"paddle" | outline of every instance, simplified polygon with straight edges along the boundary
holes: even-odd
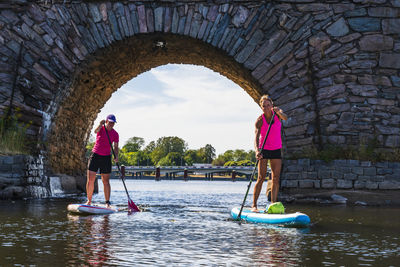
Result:
[[[122,174],[120,167],[118,162],[116,162],[117,167],[119,172],[128,198],[128,203],[129,211],[132,212],[140,212],[140,210],[136,205],[131,199],[128,192],[125,182],[124,178],[124,174]],[[115,159],[116,157],[109,135],[105,125],[103,125],[104,128],[113,154],[114,156]]]
[[[254,167],[252,174],[250,178],[250,182],[249,182],[245,196],[241,206],[240,211],[238,215],[237,220],[241,220],[241,214],[247,197],[251,184],[253,180],[254,175],[259,162],[258,158],[257,160]],[[275,116],[275,112],[273,112],[273,115],[269,124],[266,135],[262,144],[261,149],[263,149],[270,131],[271,125],[272,127],[273,120]]]

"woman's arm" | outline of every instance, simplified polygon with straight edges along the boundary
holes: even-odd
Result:
[[[115,155],[114,156],[114,161],[117,162],[118,162],[118,158],[119,152],[118,142],[115,142],[113,143],[114,147],[114,151]]]
[[[259,142],[261,130],[262,122],[263,124],[262,116],[261,116],[256,120],[255,127],[255,136],[254,145],[256,157],[258,159],[260,159],[261,155],[259,151]]]
[[[288,118],[286,114],[278,107],[274,107],[273,109],[278,117],[280,118],[278,119],[285,120],[285,122]]]
[[[101,127],[105,124],[105,120],[101,120],[103,121],[100,121],[100,123],[96,129],[94,131],[96,134],[100,131]]]

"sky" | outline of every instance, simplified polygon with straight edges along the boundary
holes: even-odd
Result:
[[[242,88],[224,76],[207,68],[201,66],[177,64],[168,64],[150,70],[132,79],[116,91],[101,110],[94,124],[92,135],[95,127],[109,114],[115,114],[117,121],[114,128],[120,135],[119,147],[123,146],[129,138],[136,136],[144,138],[145,146],[152,141],[165,136],[176,136],[185,140],[188,145],[188,149],[198,149],[210,143],[216,150],[216,155],[222,154],[227,150],[243,149],[247,151],[253,149],[254,139],[254,122],[261,113],[259,106]]]

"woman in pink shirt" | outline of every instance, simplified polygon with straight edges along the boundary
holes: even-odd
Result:
[[[281,169],[282,160],[281,153],[282,144],[281,131],[282,123],[281,125],[281,120],[287,120],[287,115],[278,107],[273,107],[273,102],[268,95],[263,95],[260,100],[260,106],[263,112],[263,114],[258,117],[255,124],[255,145],[256,157],[259,161],[258,168],[258,178],[254,188],[252,211],[257,211],[257,201],[262,188],[262,185],[266,177],[268,160],[270,161],[270,165],[272,177],[271,196],[271,201],[272,203],[276,202],[279,190],[279,180]],[[261,147],[265,138],[265,137],[274,112],[276,115],[272,123],[268,137],[263,148]],[[267,187],[267,195],[269,190]]]
[[[105,200],[107,207],[110,207],[110,195],[111,189],[109,181],[111,170],[111,147],[109,142],[113,143],[115,155],[114,161],[118,162],[118,151],[119,136],[117,132],[113,129],[116,119],[114,115],[111,114],[107,116],[106,120],[102,120],[99,125],[95,130],[96,136],[96,140],[88,163],[87,180],[86,188],[88,201],[87,199],[86,205],[91,205],[92,197],[94,189],[94,183],[96,178],[96,174],[99,169],[104,187]],[[110,141],[107,136],[107,132],[110,139]]]

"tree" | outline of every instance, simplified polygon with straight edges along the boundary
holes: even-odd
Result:
[[[213,160],[212,165],[217,166],[223,166],[225,163],[226,162],[222,154],[219,154],[217,158]]]
[[[194,165],[193,164],[193,163],[197,163],[201,161],[201,157],[199,157],[199,155],[198,150],[197,150],[190,149],[185,152],[184,159],[185,163],[186,163],[190,166]]]
[[[178,153],[183,159],[184,154],[187,149],[187,145],[185,141],[182,139],[178,137],[174,136],[169,136],[171,137],[163,137],[159,138],[155,144],[155,148],[154,149],[151,153],[151,157],[154,163],[155,162],[159,162],[161,158],[167,156],[170,152],[174,152]]]
[[[155,141],[151,141],[144,149],[144,153],[145,152],[149,154],[153,152],[156,146]]]
[[[160,166],[176,166],[181,165],[181,161],[182,159],[181,155],[177,152],[169,152],[166,157],[161,158],[157,165]]]
[[[130,138],[129,138],[123,147],[123,148],[125,151],[126,152],[137,152],[141,149],[145,142],[143,138],[139,137],[132,137]]]
[[[251,162],[255,162],[256,160],[254,151],[250,150],[247,152],[241,149],[236,149],[238,150],[228,150],[223,154],[218,155],[218,157],[213,161],[213,165],[219,166],[223,166],[225,163],[230,162],[229,164],[234,164],[231,162],[237,162],[247,160]]]
[[[120,164],[123,164],[129,166],[144,166],[148,164],[152,165],[152,163],[149,154],[146,153],[142,151],[139,151],[135,152],[126,152],[120,155],[119,158]]]
[[[233,160],[236,161],[245,160],[247,157],[247,152],[246,154],[245,150],[241,149],[237,149],[233,151]]]
[[[208,144],[204,147],[199,149],[200,155],[201,155],[203,160],[201,161],[204,163],[211,163],[215,157],[215,149],[212,145]]]

